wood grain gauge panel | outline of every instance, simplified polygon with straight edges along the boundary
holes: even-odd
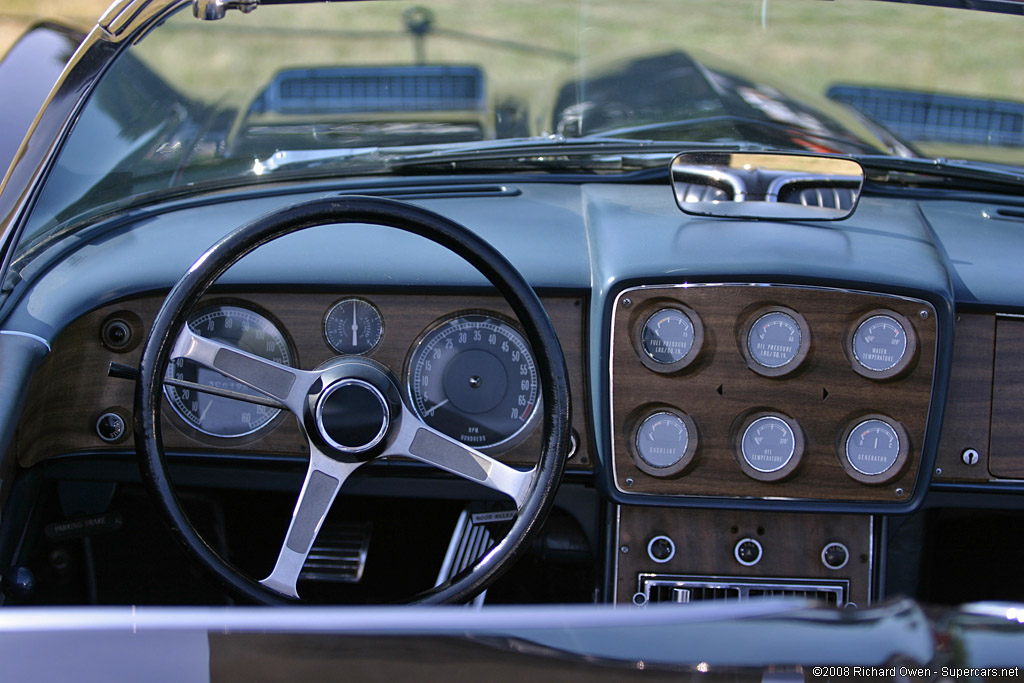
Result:
[[[1024,320],[1015,318],[997,318],[996,323],[996,337],[992,392],[991,435],[989,450],[988,468],[993,476],[1008,479],[1024,479],[1024,378]]]
[[[873,569],[872,520],[868,516],[785,513],[760,513],[750,511],[633,507],[623,506],[619,512],[618,541],[613,549],[616,554],[616,603],[629,603],[637,589],[639,574],[698,576],[744,579],[782,579],[849,582],[849,600],[861,606],[869,604]],[[757,539],[763,550],[761,561],[752,566],[744,566],[735,559],[734,550],[737,543],[746,538]],[[667,562],[661,563],[653,561],[646,550],[650,541],[657,536],[669,537],[675,545],[675,555]],[[828,543],[842,543],[848,549],[849,560],[841,569],[829,569],[821,560],[822,551]]]
[[[996,325],[996,316],[984,314],[959,314],[957,318],[952,365],[941,438],[939,444],[933,481],[966,482],[986,482],[991,478],[986,467],[991,419]],[[973,465],[965,464],[962,455],[966,449],[978,450],[980,463]]]
[[[131,422],[134,382],[106,376],[110,361],[138,366],[142,342],[163,299],[155,295],[119,303],[90,312],[69,325],[54,342],[53,350],[33,379],[19,433],[19,462],[26,467],[56,455],[85,451],[122,451],[133,448],[130,431],[115,445],[102,441],[95,431],[96,420],[105,412],[115,411]],[[285,332],[296,349],[299,367],[309,370],[337,355],[327,345],[322,332],[324,315],[334,302],[352,296],[365,297],[381,310],[385,327],[383,339],[369,356],[389,367],[403,380],[406,357],[418,336],[431,324],[453,313],[470,310],[492,311],[511,317],[511,312],[502,298],[485,296],[384,294],[351,292],[291,293],[211,294],[200,304],[229,303],[251,308],[273,319]],[[307,449],[292,415],[284,413],[253,435],[228,440],[194,432],[164,403],[164,440],[168,451],[237,452],[304,457]],[[579,442],[577,452],[568,466],[591,466],[585,405],[584,328],[584,301],[576,297],[546,297],[543,301],[561,342],[569,370],[571,392],[574,400],[573,425]],[[101,344],[100,332],[103,321],[113,314],[134,321],[133,342],[124,353],[114,353]],[[539,420],[531,435],[508,452],[494,454],[503,461],[518,463],[534,462],[540,450],[541,429]]]
[[[680,286],[629,289],[618,297],[613,315],[611,372],[614,478],[619,491],[676,496],[748,497],[864,501],[902,501],[912,496],[919,467],[932,386],[936,343],[935,311],[928,303],[904,298],[824,288],[738,285]],[[739,424],[753,413],[763,411],[781,413],[798,423],[804,440],[804,454],[797,469],[783,481],[756,481],[741,471],[734,444]],[[840,440],[845,427],[868,414],[882,414],[902,424],[911,442],[905,467],[888,482],[875,484],[856,482],[840,466]],[[742,353],[744,331],[752,314],[771,306],[790,308],[806,321],[811,337],[807,357],[797,370],[780,377],[766,377],[751,370]],[[693,309],[702,319],[705,337],[703,351],[695,362],[676,374],[658,374],[643,366],[633,340],[636,328],[656,309],[678,303]],[[879,381],[862,376],[852,369],[850,342],[856,321],[872,310],[895,311],[910,323],[917,338],[916,358],[907,371],[897,377]],[[681,474],[660,479],[644,472],[635,463],[632,445],[636,423],[663,406],[689,414],[698,428],[699,444],[691,466]]]

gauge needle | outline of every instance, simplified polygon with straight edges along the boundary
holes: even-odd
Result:
[[[442,401],[433,405],[429,410],[424,413],[424,417],[428,417],[433,416],[434,412],[440,407],[448,403],[450,399],[446,399]]]
[[[352,334],[352,344],[354,348],[358,343],[357,336],[358,327],[357,320],[356,303],[357,302],[353,301],[353,321],[351,326]]]
[[[206,405],[205,408],[201,411],[198,422],[201,425],[203,425],[206,415],[212,406],[213,404],[213,400],[209,400]]]

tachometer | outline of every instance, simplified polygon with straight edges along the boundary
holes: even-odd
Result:
[[[522,334],[511,321],[492,313],[468,312],[450,317],[432,326],[423,333],[415,345],[407,365],[408,390],[414,410],[430,426],[470,446],[480,449],[507,448],[525,438],[539,413],[540,392],[538,375],[531,350]]]
[[[228,343],[238,348],[287,366],[294,366],[295,354],[282,332],[266,317],[249,309],[231,305],[217,305],[202,309],[190,316],[188,323],[191,330],[200,336]],[[164,391],[174,410],[189,426],[207,435],[230,438],[248,435],[266,426],[281,412],[277,409],[172,386],[165,386]],[[259,395],[255,391],[238,382],[188,360],[179,358],[168,365],[167,376],[252,395]]]

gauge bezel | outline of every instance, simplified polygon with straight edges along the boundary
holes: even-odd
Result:
[[[673,299],[656,299],[645,304],[635,315],[633,323],[632,343],[639,361],[647,368],[660,374],[673,374],[691,367],[704,350],[705,330],[702,319],[694,309]],[[663,363],[650,356],[643,343],[644,329],[653,317],[664,310],[675,310],[686,316],[693,327],[693,343],[689,351],[680,360],[670,363]]]
[[[789,307],[776,304],[771,304],[758,307],[742,318],[738,339],[740,351],[749,369],[762,376],[772,378],[779,378],[792,374],[803,365],[810,353],[812,342],[810,326],[803,315]],[[790,317],[797,325],[801,334],[801,339],[795,355],[786,363],[776,367],[770,367],[763,364],[756,359],[749,348],[749,334],[754,327],[763,317],[773,313],[782,313]]]
[[[689,415],[673,407],[661,405],[649,406],[642,407],[629,422],[628,427],[630,451],[634,464],[644,473],[659,478],[666,478],[678,475],[689,469],[693,462],[699,445],[700,435],[695,422]],[[669,467],[659,468],[645,461],[640,454],[637,442],[642,425],[648,420],[659,415],[667,415],[680,419],[687,431],[688,440],[687,447],[678,461]]]
[[[909,318],[890,309],[874,308],[856,317],[847,328],[845,336],[844,350],[854,372],[866,378],[878,381],[883,381],[902,378],[915,366],[918,356],[918,348],[917,331]],[[857,332],[864,323],[873,318],[882,316],[891,318],[903,327],[907,344],[906,349],[900,361],[888,369],[877,371],[865,366],[857,356],[855,349],[855,340]]]
[[[335,301],[323,315],[321,328],[323,339],[329,349],[340,355],[359,356],[369,356],[382,345],[385,334],[385,324],[384,317],[380,309],[372,302],[362,297],[349,296]],[[328,329],[328,321],[332,313],[344,304],[355,302],[366,304],[377,318],[380,331],[377,338],[373,344],[365,350],[356,352],[344,351],[336,346]]]
[[[163,397],[172,410],[163,410],[164,417],[181,433],[200,442],[239,445],[260,439],[281,424],[291,414],[286,410],[277,408],[277,413],[263,425],[244,433],[228,435],[214,433],[200,428],[182,414],[169,394],[173,387],[165,384],[162,391]],[[188,316],[189,321],[197,314],[216,308],[229,307],[239,308],[260,316],[269,322],[284,341],[290,356],[292,367],[301,368],[297,348],[287,329],[279,319],[264,308],[248,300],[218,297],[214,299],[200,301]]]
[[[903,472],[909,460],[910,448],[910,439],[907,430],[901,423],[890,416],[879,413],[866,413],[847,420],[837,443],[836,454],[840,464],[848,476],[856,481],[866,484],[885,484],[899,477]],[[847,443],[852,434],[860,427],[870,421],[882,421],[895,431],[899,444],[896,458],[892,466],[884,472],[873,475],[864,473],[854,467],[847,454]]]
[[[534,368],[537,381],[535,392],[537,402],[529,418],[515,432],[498,442],[482,446],[471,444],[465,444],[483,453],[503,453],[522,443],[531,435],[539,421],[539,416],[543,413],[542,392],[534,351],[530,346],[526,335],[520,326],[514,319],[492,310],[484,309],[464,309],[447,314],[433,321],[416,337],[406,356],[403,372],[405,394],[411,408],[418,418],[429,425],[421,414],[413,390],[412,374],[414,367],[414,360],[426,341],[438,330],[456,319],[469,316],[484,316],[509,327],[519,335],[530,355],[530,361]]]
[[[735,423],[732,431],[733,457],[743,472],[749,477],[757,481],[768,483],[780,482],[792,476],[800,466],[802,462],[806,443],[802,429],[795,419],[777,410],[764,409],[746,413]],[[789,428],[793,436],[793,453],[786,464],[777,470],[766,472],[757,469],[748,462],[743,452],[743,439],[747,432],[755,423],[764,418],[773,418],[784,422]]]

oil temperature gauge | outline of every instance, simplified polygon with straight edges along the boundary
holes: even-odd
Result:
[[[350,355],[364,355],[376,348],[383,336],[384,327],[382,317],[378,309],[368,301],[358,298],[348,298],[335,303],[326,314],[324,321],[324,336],[327,343],[336,353]]]
[[[788,416],[773,412],[761,412],[747,417],[741,424],[735,449],[736,458],[745,474],[759,481],[772,482],[781,480],[789,476],[799,464],[803,454],[804,444],[802,432],[798,424]]]
[[[633,441],[635,465],[645,473],[660,477],[668,477],[679,473],[686,469],[692,461],[697,447],[698,438],[696,426],[691,418],[683,412],[665,408],[651,414],[641,421],[635,431]]]
[[[909,437],[900,423],[884,415],[867,415],[854,422],[843,433],[840,462],[849,476],[863,483],[884,483],[893,479],[900,473],[909,453]]]

